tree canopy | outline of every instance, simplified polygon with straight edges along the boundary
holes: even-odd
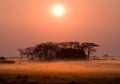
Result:
[[[51,42],[47,42],[45,43],[40,43],[33,47],[28,47],[24,49],[18,49],[19,52],[22,59],[23,56],[28,58],[30,60],[35,60],[50,59],[56,59],[57,57],[57,55],[59,55],[63,56],[64,59],[65,55],[71,55],[71,57],[74,59],[75,56],[72,56],[73,55],[78,55],[75,53],[78,53],[80,57],[81,56],[83,55],[84,57],[82,58],[89,59],[90,55],[95,52],[96,52],[96,48],[94,47],[98,47],[100,46],[94,43],[90,43],[86,42],[82,43],[78,42],[63,42],[57,43]],[[69,59],[70,56],[68,56]]]

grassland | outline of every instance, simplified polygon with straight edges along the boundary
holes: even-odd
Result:
[[[97,61],[90,60],[92,61],[70,61],[68,62],[64,61],[60,62],[62,61],[52,62],[32,62],[22,61],[18,61],[14,64],[0,64],[0,84],[120,84],[120,60],[95,60]]]

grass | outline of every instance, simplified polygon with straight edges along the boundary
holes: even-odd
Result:
[[[5,64],[11,64],[15,63],[15,61],[9,60],[0,60],[0,64],[4,63]]]
[[[0,65],[0,84],[120,84],[120,68],[119,62],[112,62],[114,61],[108,62],[105,61],[101,62],[97,61],[95,62],[55,62],[49,63],[51,62],[33,63],[29,63],[13,64],[3,65],[5,64]],[[106,67],[107,66],[109,67]]]
[[[2,77],[0,77],[0,83],[1,84],[119,84],[120,82],[120,74],[113,77],[110,77],[110,74],[106,76],[106,74],[94,74],[92,75],[91,73],[91,76],[85,76],[88,74],[82,74],[82,75],[80,74],[75,77],[74,78],[74,74],[70,74],[68,75],[64,73],[60,74],[56,74],[52,73],[52,75],[48,73],[44,74],[38,74],[40,75],[35,74],[1,74],[0,76],[2,75]],[[112,73],[111,75],[113,75]]]

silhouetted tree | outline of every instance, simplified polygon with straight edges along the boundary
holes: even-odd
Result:
[[[104,57],[102,58],[109,59],[110,57],[110,55],[106,54],[102,56]]]
[[[23,49],[18,49],[18,50],[20,54],[20,57],[22,60],[24,53]]]
[[[75,57],[73,56],[76,56],[76,58],[80,58],[85,59],[90,57],[90,53],[91,54],[97,50],[94,48],[100,46],[95,44],[96,43],[84,43],[80,44],[79,42],[65,42],[57,43],[49,42],[45,42],[47,43],[42,43],[38,44],[34,47],[28,47],[24,49],[19,49],[17,50],[21,53],[20,54],[22,60],[23,55],[27,57],[28,59],[32,60],[37,59],[41,60],[42,59],[54,59],[58,56],[56,55],[63,56],[64,59],[64,55],[65,56],[69,58],[70,56],[71,60],[72,58],[74,59]],[[85,52],[87,53],[87,58],[85,53]],[[67,54],[68,56],[66,56]]]
[[[43,51],[44,43],[39,43],[41,44],[38,44],[35,46],[34,53],[36,57],[40,60],[44,55],[42,54],[44,54]]]
[[[34,55],[33,50],[34,52],[34,47],[27,47],[26,49],[25,47],[24,53],[27,57],[28,59],[33,60],[34,60]]]
[[[34,55],[33,53],[34,47],[28,47],[24,49],[18,49],[19,52],[22,60],[23,56],[27,57],[30,61],[30,59],[33,60],[34,58],[33,54]]]
[[[90,43],[86,42],[81,44],[81,48],[86,52],[87,52],[87,57],[89,60],[90,54],[92,54],[93,52],[97,52],[96,51],[95,47],[99,47],[100,46],[94,43]]]
[[[95,60],[99,58],[95,55],[94,57],[93,55],[93,60]]]
[[[6,60],[7,58],[3,56],[0,56],[0,60]]]

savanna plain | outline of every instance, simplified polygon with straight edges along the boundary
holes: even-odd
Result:
[[[5,64],[1,63],[0,66],[0,84],[120,84],[120,60],[96,60],[78,61],[49,61],[45,62],[33,61],[35,62],[31,61],[17,60],[15,63],[11,64]]]

